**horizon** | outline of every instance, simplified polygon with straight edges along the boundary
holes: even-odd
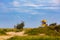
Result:
[[[0,28],[13,28],[14,26],[15,25],[21,23],[23,20],[25,23],[25,28],[32,28],[37,27],[41,25],[41,20],[46,19],[47,20],[47,24],[55,23],[60,24],[60,0],[0,0]]]

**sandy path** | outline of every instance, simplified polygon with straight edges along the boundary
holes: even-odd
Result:
[[[0,36],[0,40],[5,40],[14,36],[28,36],[24,34],[24,31],[20,32],[7,32],[8,35],[2,36]]]
[[[0,36],[0,40],[5,40],[13,36]]]

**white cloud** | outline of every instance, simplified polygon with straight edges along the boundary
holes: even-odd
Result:
[[[60,5],[60,0],[52,0],[52,1],[54,4],[55,5]]]
[[[13,1],[12,3],[14,7],[19,7],[20,5],[21,4],[17,1]]]
[[[30,3],[26,3],[22,5],[25,6],[29,6],[36,7],[43,6],[45,5],[39,4]]]
[[[59,0],[51,0],[46,2],[45,0],[42,1],[43,0],[37,0],[37,2],[38,3],[32,2],[31,3],[32,0],[29,1],[25,0],[26,1],[20,0],[13,0],[15,1],[8,3],[13,6],[10,7],[12,8],[10,8],[3,3],[0,3],[0,8],[3,9],[1,10],[6,12],[13,11],[21,12],[33,14],[35,15],[36,14],[42,14],[44,13],[40,13],[34,10],[35,9],[55,9],[53,10],[57,9],[60,9],[60,7],[59,6],[57,7],[53,7],[59,5],[60,2]],[[39,1],[41,1],[41,2],[40,4]],[[50,6],[51,7],[46,7],[49,6]],[[23,8],[26,7],[28,8]],[[42,4],[42,2],[43,2],[43,3]],[[44,5],[44,3],[45,3],[45,4]],[[49,5],[48,4],[49,2]],[[44,6],[45,6],[45,7],[44,8]],[[31,7],[31,8],[30,9],[30,7]],[[36,1],[36,0],[35,0],[35,1]]]
[[[50,6],[60,6],[60,0],[51,0],[47,3],[50,3]]]
[[[59,6],[60,1],[58,0],[47,0],[49,1],[45,0],[38,0],[37,1],[38,2],[36,3],[31,0],[30,1],[26,0],[14,0],[12,3],[14,7],[18,7],[29,6],[34,8],[32,9],[41,9],[39,8],[43,9],[47,9],[45,8],[50,9],[50,8],[53,9],[58,9],[60,7],[53,7],[55,6]],[[49,6],[51,7],[46,7]],[[34,0],[35,2],[36,0]],[[40,2],[42,3],[39,3]],[[44,6],[45,6],[45,7],[44,8]]]

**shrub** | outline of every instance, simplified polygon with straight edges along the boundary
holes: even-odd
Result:
[[[25,34],[32,35],[38,35],[39,33],[37,29],[38,28],[33,28],[35,29],[32,29],[25,31]]]
[[[50,27],[42,27],[38,28],[34,28],[30,30],[28,30],[24,33],[30,35],[36,35],[43,34],[51,36],[60,36],[60,33],[59,33],[54,30],[50,29]]]
[[[54,29],[58,32],[60,32],[60,25],[57,25]]]
[[[57,24],[58,23],[53,23],[48,26],[56,26]]]
[[[13,26],[17,29],[23,29],[24,25],[24,22],[23,22],[19,24],[16,25],[18,26]]]

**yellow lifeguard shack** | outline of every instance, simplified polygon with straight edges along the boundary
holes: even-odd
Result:
[[[42,25],[40,26],[45,27],[47,26],[46,22],[47,22],[45,19],[41,21],[42,23]]]

